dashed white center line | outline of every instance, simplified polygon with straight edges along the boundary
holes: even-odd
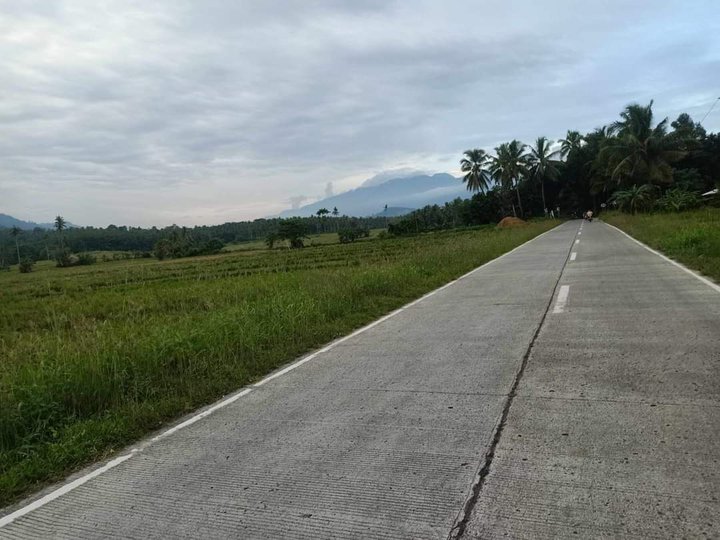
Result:
[[[570,289],[569,285],[563,285],[560,289],[553,311],[554,314],[563,313],[566,305],[569,293],[569,289]]]
[[[575,244],[579,244],[580,240],[578,239],[576,239],[575,242]]]
[[[576,234],[580,235],[583,233],[580,231]]]
[[[570,257],[570,261],[575,261],[577,256],[577,252],[572,252]]]

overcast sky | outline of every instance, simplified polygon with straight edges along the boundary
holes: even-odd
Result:
[[[219,223],[272,215],[304,197],[314,198],[360,185],[365,179],[394,168],[456,173],[460,153],[468,147],[491,147],[515,137],[529,143],[540,134],[559,139],[568,129],[588,130],[614,120],[624,105],[654,99],[657,119],[686,111],[699,121],[720,94],[720,0],[512,1],[265,0],[239,1],[201,0],[104,1],[0,0],[0,212],[35,221],[49,221],[59,213],[75,224],[189,225]],[[720,105],[704,122],[708,131],[720,129]]]

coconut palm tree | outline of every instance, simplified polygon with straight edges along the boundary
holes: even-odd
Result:
[[[488,190],[492,180],[490,173],[487,168],[490,162],[490,157],[483,149],[471,149],[465,151],[463,159],[460,162],[462,172],[466,173],[462,179],[469,191],[480,192],[484,193]]]
[[[529,167],[530,178],[540,182],[542,196],[543,208],[547,211],[547,207],[544,188],[545,180],[555,181],[559,176],[559,168],[560,162],[554,159],[561,152],[557,150],[553,151],[551,148],[553,141],[549,141],[546,137],[538,137],[533,147],[531,145],[527,159]]]
[[[66,227],[66,222],[62,216],[58,215],[55,219],[54,223],[54,227],[60,237],[61,249],[64,249],[64,241],[62,232]]]
[[[518,205],[521,217],[523,214],[522,204],[519,189],[520,184],[522,180],[527,174],[527,161],[525,153],[526,146],[516,139],[508,143],[504,143],[495,148],[496,156],[492,158],[490,166],[490,171],[493,175],[500,183],[503,188],[507,190],[515,189],[517,196]],[[513,205],[513,212],[516,213]]]
[[[578,131],[568,130],[565,138],[560,140],[561,145],[560,154],[562,157],[566,157],[570,152],[579,148],[582,144],[584,139],[582,135]]]
[[[646,106],[631,104],[620,114],[621,120],[610,125],[609,132],[613,136],[599,156],[607,162],[610,179],[617,185],[627,184],[631,181],[665,185],[671,184],[673,180],[673,170],[671,164],[683,158],[687,152],[681,150],[677,139],[667,135],[667,117],[653,127],[652,101]]]
[[[654,199],[657,188],[650,184],[645,184],[641,186],[634,185],[627,189],[615,192],[610,201],[617,204],[621,211],[629,211],[633,214],[640,210],[649,208]]]
[[[10,231],[11,236],[14,238],[16,246],[17,256],[17,261],[19,265],[20,263],[20,259],[19,240],[18,238],[22,231],[19,227],[15,226],[13,226]]]

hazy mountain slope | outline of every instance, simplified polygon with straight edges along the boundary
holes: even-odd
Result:
[[[31,230],[37,227],[48,229],[53,228],[53,224],[49,223],[37,223],[29,221],[24,221],[16,218],[12,216],[6,214],[0,213],[0,228],[11,228],[14,226],[24,230]]]
[[[314,214],[319,208],[326,208],[331,211],[336,207],[341,215],[360,216],[369,216],[383,212],[384,206],[415,209],[430,204],[443,204],[458,197],[467,198],[469,194],[460,180],[448,174],[442,173],[430,176],[424,175],[392,179],[378,185],[360,187],[295,209],[287,210],[281,213],[279,217],[308,216]]]

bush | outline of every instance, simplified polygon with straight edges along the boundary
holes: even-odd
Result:
[[[640,185],[634,185],[626,189],[615,192],[609,200],[612,204],[616,204],[621,211],[633,214],[651,209],[655,201],[657,188],[651,184]]]
[[[20,273],[29,273],[33,270],[34,264],[35,264],[33,260],[28,258],[27,258],[20,260],[19,269]]]
[[[307,226],[302,220],[296,218],[281,221],[277,235],[277,239],[288,240],[291,248],[300,248],[304,247],[304,243],[303,239],[307,237]]]
[[[167,258],[175,258],[214,254],[220,252],[224,246],[223,242],[216,238],[212,238],[205,240],[195,240],[190,234],[183,234],[159,240],[155,245],[154,250],[155,256],[160,260]]]
[[[680,188],[675,188],[667,190],[662,198],[657,201],[657,206],[660,210],[677,212],[698,207],[701,203],[701,199],[697,193]]]
[[[269,233],[265,239],[266,247],[267,245],[268,249],[273,249],[275,244],[278,240],[278,235],[275,233]]]
[[[82,253],[77,256],[74,264],[79,266],[86,265],[90,265],[95,264],[97,260],[95,256],[89,253]]]
[[[370,236],[370,232],[369,229],[363,228],[353,228],[349,229],[343,229],[338,232],[338,236],[341,243],[350,243],[356,241],[357,239]]]
[[[73,262],[71,252],[67,248],[63,248],[65,249],[58,250],[55,255],[56,266],[60,268],[69,267],[73,265]]]

